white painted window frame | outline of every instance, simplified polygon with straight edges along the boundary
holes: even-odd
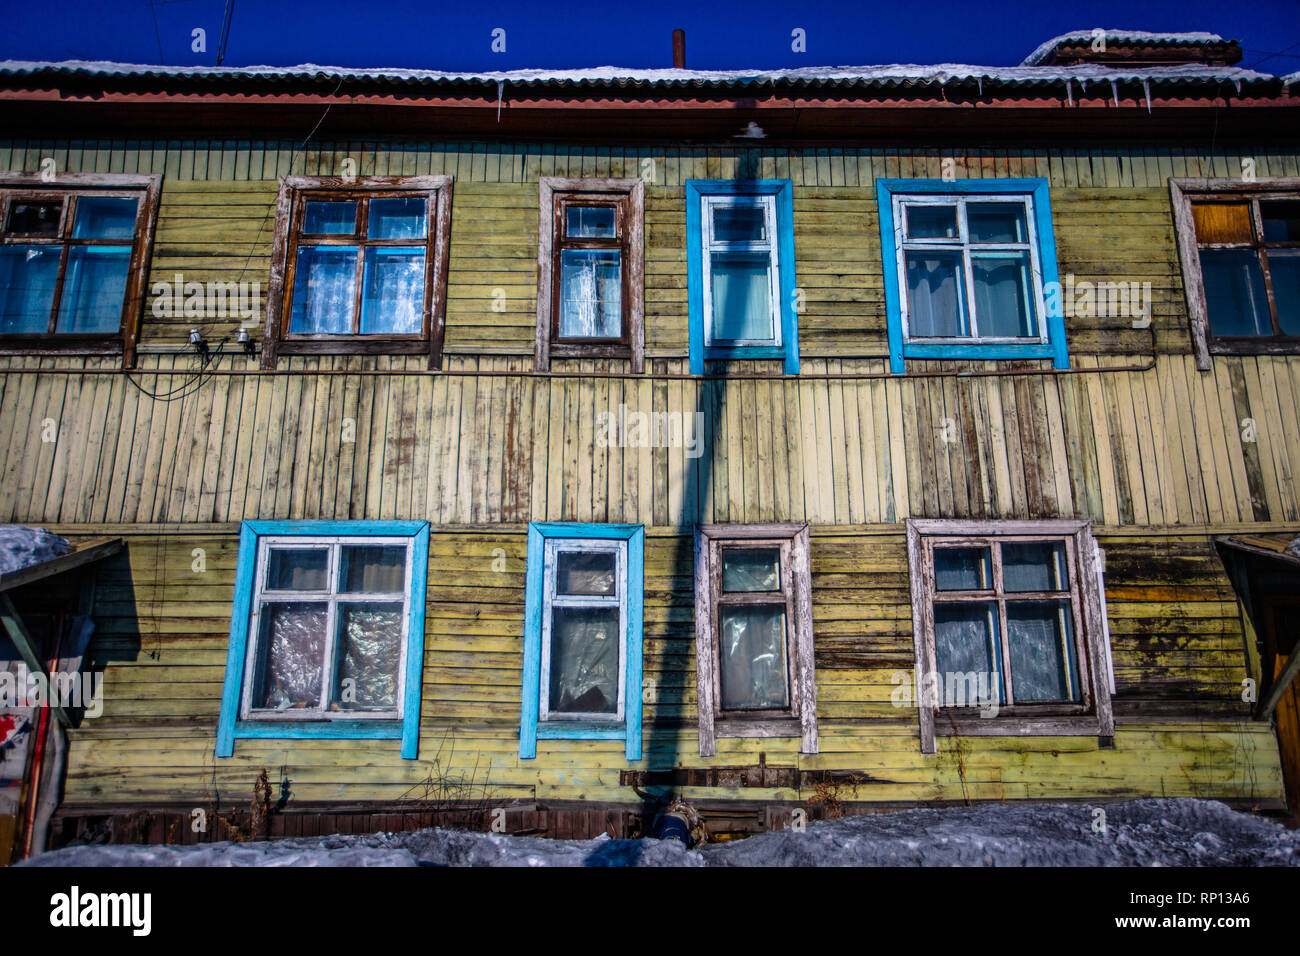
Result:
[[[414,542],[412,537],[267,535],[259,538],[244,676],[239,715],[240,720],[403,720]],[[252,708],[252,692],[262,636],[260,626],[262,609],[266,604],[291,602],[328,603],[320,707],[311,709]],[[400,651],[394,709],[381,711],[329,710],[328,705],[334,683],[337,654],[338,607],[340,603],[397,603],[401,599]],[[402,593],[340,592],[338,579],[341,550],[344,546],[378,547],[385,546],[402,547],[406,557]],[[268,591],[265,586],[270,550],[299,550],[328,549],[327,589],[319,591]]]
[[[541,668],[538,721],[589,721],[616,724],[625,722],[627,635],[628,541],[624,539],[548,537],[545,541],[541,639]],[[600,607],[617,607],[619,653],[617,709],[614,714],[568,712],[550,714],[549,705],[553,611],[555,607],[593,608]],[[616,595],[561,595],[557,593],[557,555],[562,552],[614,553],[616,557],[615,581]]]
[[[1027,191],[1001,194],[929,193],[892,193],[896,264],[903,340],[908,344],[951,344],[974,345],[1005,344],[1048,344],[1049,334],[1043,287],[1042,269],[1033,195]],[[1028,252],[1030,256],[1031,304],[1039,334],[1035,337],[979,336],[973,277],[972,248],[968,232],[967,209],[972,204],[1016,203],[1024,205],[1027,241],[1020,243],[979,243],[974,245],[975,252]],[[910,331],[911,306],[906,271],[907,252],[938,250],[960,253],[962,259],[964,302],[971,336],[913,337]],[[906,206],[940,206],[957,206],[958,238],[907,238]]]
[[[780,296],[779,246],[775,195],[707,194],[701,197],[701,230],[703,277],[704,338],[706,347],[782,346],[782,314]],[[774,332],[770,339],[719,339],[712,334],[714,319],[712,289],[713,256],[714,252],[767,252],[769,259],[768,280],[770,305]],[[713,226],[713,212],[715,208],[734,208],[739,207],[758,207],[763,208],[767,240],[752,242],[726,242],[714,239]]]

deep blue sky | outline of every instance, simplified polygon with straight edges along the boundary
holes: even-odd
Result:
[[[1099,27],[1168,31],[1206,30],[1242,41],[1246,52],[1242,64],[1281,74],[1300,70],[1300,0],[1091,0],[1082,4],[1031,0],[990,3],[973,0],[891,0],[887,3],[805,0],[747,0],[741,3],[551,0],[395,2],[391,0],[235,0],[226,65],[313,63],[344,66],[398,66],[466,70],[613,65],[645,67],[671,66],[671,30],[679,26],[687,31],[688,67],[721,69],[856,64],[961,62],[988,65],[1015,65],[1042,40],[1069,30]],[[0,59],[98,59],[158,63],[177,64],[214,65],[225,0],[37,0],[1,0]],[[490,52],[492,29],[506,29],[506,53]],[[791,51],[791,30],[806,30],[807,53]],[[191,30],[205,28],[207,52],[191,51]]]

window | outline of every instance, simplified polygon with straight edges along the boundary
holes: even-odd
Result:
[[[818,752],[807,525],[776,524],[703,526],[696,532],[695,605],[700,756],[714,756],[716,737],[800,737],[802,753]]]
[[[906,372],[905,358],[1052,359],[1056,368],[1068,368],[1063,316],[1045,308],[1044,291],[1058,280],[1047,183],[1044,179],[962,180],[877,180],[877,185],[892,373]]]
[[[692,374],[703,374],[706,360],[782,358],[786,375],[799,373],[797,318],[794,307],[795,290],[792,183],[788,180],[727,181],[721,180],[691,180],[687,181],[688,289],[690,336],[690,366]]]
[[[536,362],[538,371],[548,371],[551,357],[621,357],[629,359],[632,372],[641,372],[644,364],[644,328],[643,246],[644,184],[641,179],[564,179],[543,177],[540,183]]]
[[[1247,183],[1237,180],[1174,180],[1171,187],[1185,288],[1199,368],[1208,369],[1210,353],[1300,352],[1300,179],[1262,179]]]
[[[1114,735],[1110,698],[1112,677],[1100,579],[1101,557],[1086,521],[970,522],[913,519],[907,523],[917,661],[917,691],[924,753],[935,753],[935,735]]]
[[[48,184],[37,174],[0,174],[0,349],[28,351],[70,350],[104,354],[123,353],[126,364],[133,364],[143,295],[143,277],[148,263],[160,180],[157,176],[90,174],[59,174]]]
[[[538,739],[600,739],[625,741],[625,757],[630,762],[641,758],[642,598],[644,533],[641,525],[531,524],[529,530],[519,757],[535,758]]]
[[[395,354],[429,353],[429,368],[440,368],[445,309],[451,191],[449,176],[414,177],[328,178],[291,177],[283,179],[278,203],[275,242],[262,365],[274,369],[278,354],[319,354],[353,352]]]
[[[425,522],[257,522],[243,523],[225,684],[218,733],[217,756],[231,756],[236,738],[399,738],[404,758],[417,757],[429,525]]]

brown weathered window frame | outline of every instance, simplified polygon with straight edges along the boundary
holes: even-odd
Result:
[[[1246,181],[1235,179],[1171,179],[1170,184],[1173,213],[1193,345],[1199,370],[1211,368],[1211,354],[1279,354],[1300,352],[1300,337],[1279,335],[1251,337],[1217,337],[1211,332],[1199,254],[1201,248],[1249,248],[1257,253],[1266,248],[1297,248],[1297,243],[1264,243],[1259,210],[1260,200],[1300,201],[1300,178],[1273,178]],[[1192,209],[1193,202],[1249,202],[1251,210],[1252,243],[1248,244],[1200,243],[1197,237]],[[1271,278],[1265,253],[1260,259],[1274,332],[1279,331]]]
[[[539,206],[536,335],[535,354],[537,371],[549,371],[551,358],[628,358],[631,371],[641,373],[644,368],[644,182],[640,179],[582,179],[542,177],[539,186]],[[566,248],[604,248],[621,250],[622,327],[619,339],[559,339],[558,332],[560,301],[559,253]],[[618,240],[577,240],[565,238],[564,211],[570,205],[615,206]]]
[[[714,756],[717,737],[800,737],[802,753],[818,753],[818,743],[808,525],[783,523],[744,525],[706,525],[695,529],[695,611],[699,755]],[[781,589],[786,605],[786,662],[790,693],[790,709],[780,712],[726,712],[720,708],[720,673],[717,635],[720,606],[730,603],[772,604],[775,591],[721,596],[721,549],[725,547],[775,547],[781,550]]]
[[[7,245],[49,244],[62,247],[49,332],[0,334],[0,353],[122,355],[124,368],[135,364],[162,179],[161,175],[78,173],[58,173],[48,182],[38,173],[0,173],[0,243]],[[76,245],[126,245],[125,240],[71,240],[72,207],[81,196],[118,196],[137,193],[139,201],[120,326],[116,332],[97,334],[60,334],[52,331],[61,299],[69,248]],[[45,239],[5,232],[13,199],[61,201],[59,236]]]
[[[451,176],[394,177],[366,177],[284,177],[280,179],[261,364],[263,369],[274,369],[280,354],[428,354],[428,368],[441,368],[445,323],[452,189]],[[364,248],[369,245],[415,245],[412,240],[370,240],[362,236],[363,222],[370,198],[407,198],[421,195],[428,198],[425,271],[424,325],[420,334],[295,334],[288,331],[292,308],[294,272],[302,218],[307,200],[358,201],[357,225],[352,235],[332,235],[327,243],[313,239],[313,245],[358,245],[360,261],[364,261]],[[358,278],[357,297],[365,293]],[[359,300],[355,320],[360,321]]]
[[[987,718],[956,708],[934,707],[924,691],[917,694],[922,753],[936,753],[936,736],[1096,736],[1107,741],[1115,735],[1111,693],[1113,674],[1100,580],[1101,554],[1088,521],[1062,520],[1022,521],[963,521],[940,519],[907,519],[907,531],[914,643],[917,666],[915,688],[929,688],[937,669],[934,638],[934,609],[936,597],[933,553],[935,546],[988,546],[1023,541],[1062,542],[1066,547],[1081,702],[999,706],[997,716]],[[1000,588],[1000,548],[991,547],[990,560],[994,562],[994,589],[971,595],[970,601],[998,601],[1001,647],[1007,644],[1005,594]],[[1038,592],[1015,592],[1015,600],[1033,600]],[[945,601],[960,601],[962,592],[945,592]]]

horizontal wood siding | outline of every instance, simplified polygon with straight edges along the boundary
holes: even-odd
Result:
[[[634,767],[653,770],[754,764],[761,749],[768,764],[811,773],[855,772],[861,781],[841,796],[869,802],[1188,795],[1277,803],[1281,789],[1276,749],[1268,726],[1251,723],[1240,699],[1242,634],[1229,586],[1205,536],[1102,536],[1109,559],[1108,593],[1118,687],[1115,748],[1099,749],[1096,738],[940,738],[938,755],[921,754],[915,708],[891,702],[900,684],[912,680],[913,660],[905,540],[899,530],[812,533],[811,560],[820,754],[799,755],[797,739],[719,739],[715,758],[697,756],[690,536],[654,533],[646,541],[644,674],[652,683],[645,710],[645,758]],[[237,547],[233,533],[128,533],[129,548],[101,577],[96,602],[95,658],[105,665],[104,713],[73,733],[66,801],[75,806],[100,801],[245,805],[259,769],[287,780],[294,801],[414,801],[458,788],[475,799],[635,801],[618,776],[627,767],[620,741],[542,741],[535,761],[517,756],[526,538],[523,528],[502,528],[498,533],[435,531],[431,539],[420,760],[402,761],[395,742],[240,740],[233,759],[213,759]],[[688,787],[688,798],[796,800],[813,796],[808,778],[799,788]],[[203,548],[207,570],[193,571],[195,548]],[[492,568],[504,548],[505,570]]]
[[[455,178],[446,339],[447,352],[532,354],[535,290],[537,182],[542,177],[646,177],[646,348],[649,357],[681,357],[687,352],[686,318],[684,181],[693,178],[790,178],[794,185],[797,278],[805,298],[800,323],[801,352],[808,357],[879,357],[886,353],[880,250],[873,183],[877,177],[940,178],[947,159],[956,178],[1043,177],[1050,183],[1060,273],[1080,281],[1151,282],[1153,329],[1133,329],[1130,318],[1066,318],[1071,353],[1144,354],[1152,347],[1181,354],[1190,348],[1168,193],[1169,177],[1237,176],[1250,158],[1258,176],[1300,176],[1296,152],[1265,144],[1208,151],[1169,149],[952,149],[948,150],[700,147],[612,147],[468,143],[326,143],[307,146],[275,141],[0,141],[0,170],[38,172],[42,158],[54,158],[57,171],[160,173],[164,180],[151,278],[169,282],[178,270],[190,281],[260,281],[266,293],[277,177],[288,175],[341,175],[345,158],[353,160],[356,175],[448,175]],[[197,324],[217,341],[239,323],[216,316],[160,318],[145,313],[141,347],[171,349]]]

